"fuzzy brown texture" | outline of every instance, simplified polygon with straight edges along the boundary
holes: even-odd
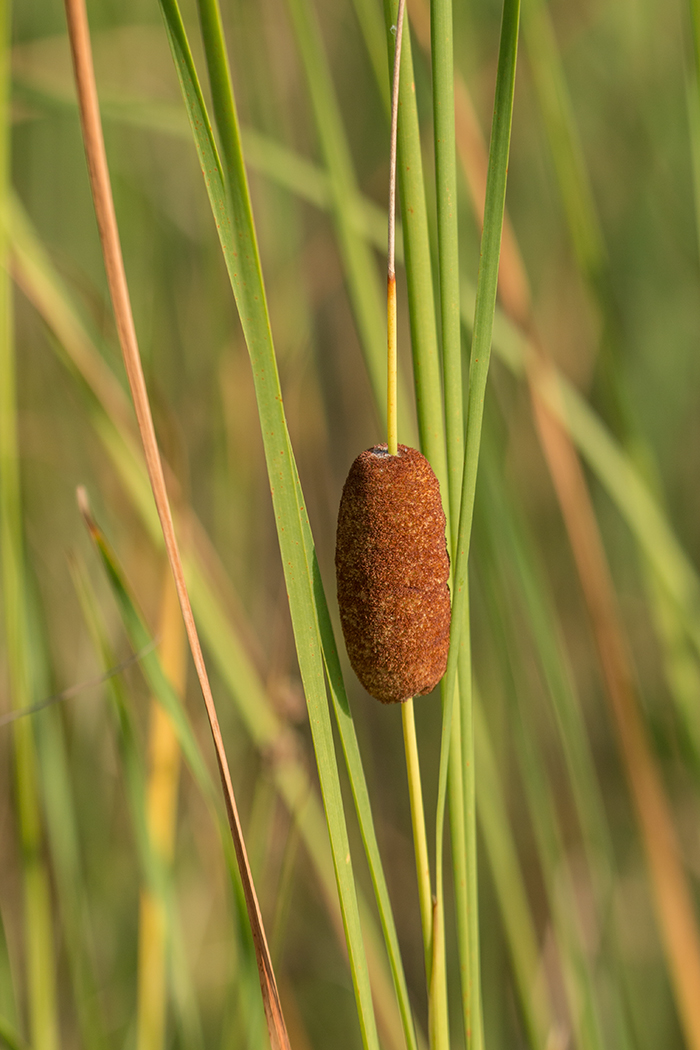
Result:
[[[397,457],[388,455],[386,444],[362,452],[352,464],[340,502],[336,546],[336,571],[341,622],[351,665],[367,692],[384,703],[400,702],[430,692],[445,673],[448,652],[451,608],[448,584],[449,564],[445,535],[445,521],[438,481],[427,460],[417,450],[399,444]]]

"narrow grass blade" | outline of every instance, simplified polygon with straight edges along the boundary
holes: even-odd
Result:
[[[225,196],[221,197],[220,171],[182,22],[176,4],[165,0],[162,5],[172,49],[204,170],[213,174],[210,197],[253,368],[257,402],[299,661],[309,712],[324,803],[326,810],[363,1039],[367,1048],[377,1047],[377,1035],[361,931],[326,694],[321,646],[317,626],[311,568],[306,557],[293,458],[284,413],[236,115],[218,7],[211,3],[201,3],[200,12],[218,127],[222,142]]]

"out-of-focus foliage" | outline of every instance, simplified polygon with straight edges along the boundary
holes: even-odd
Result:
[[[201,623],[243,822],[294,1047],[358,1047],[360,1038],[337,907],[271,506],[250,368],[157,4],[93,2],[89,9],[108,152],[131,295],[156,425],[199,578]],[[496,356],[492,365],[472,552],[472,649],[479,699],[476,784],[484,792],[479,875],[486,1044],[489,1050],[534,1045],[539,1031],[555,1046],[679,1049],[684,1043],[642,841],[577,571],[535,427],[525,379]],[[700,294],[692,144],[698,137],[689,11],[680,3],[550,5],[524,1],[507,205],[529,279],[540,340],[647,484],[691,565],[700,559]],[[62,9],[57,0],[22,0],[12,11],[11,222],[24,592],[32,703],[98,675],[132,654],[117,605],[78,515],[74,489],[84,483],[154,636],[175,631],[161,610],[167,577],[163,555],[136,494],[141,476],[129,458],[133,429],[106,287],[80,135]],[[140,826],[153,737],[151,699],[137,659],[116,677],[23,720],[35,751],[38,824],[33,844],[24,839],[13,729],[0,724],[0,1019],[34,1049],[148,1046],[139,981],[140,896],[149,885]],[[332,598],[335,515],[346,470],[358,451],[384,438],[363,359],[318,138],[292,21],[285,0],[226,0],[223,10],[288,423],[327,593]],[[164,1039],[171,1046],[263,1047],[266,1037],[242,903],[207,802],[186,767],[179,780],[169,892]],[[629,645],[650,750],[671,804],[684,869],[695,897],[700,876],[700,674],[693,593],[684,606],[653,572],[609,491],[628,492],[589,463],[587,476]],[[388,164],[388,109],[374,73],[385,55],[349,0],[316,5],[361,199],[347,199],[347,222],[368,243],[366,280],[383,296],[383,216]],[[421,1029],[427,1028],[420,926],[399,712],[370,700],[345,670],[412,1001]],[[487,139],[492,107],[500,4],[455,5],[455,63]],[[56,1014],[40,1035],[32,1019],[30,870],[38,857],[48,880],[47,981],[55,981]],[[428,212],[435,232],[429,59],[420,44],[426,11],[412,7],[416,97],[424,135]],[[383,1046],[403,1045],[372,904],[368,907],[368,947]],[[438,695],[415,701],[427,811],[434,811],[440,731]],[[476,279],[479,233],[466,180],[460,172],[460,251],[464,281]],[[182,692],[205,759],[214,762],[193,674]],[[400,351],[406,389],[412,373],[403,275],[399,271]],[[367,901],[373,897],[347,792],[355,875]],[[0,718],[16,704],[4,641],[0,651]],[[447,933],[455,1046],[460,1044],[456,944]],[[101,402],[76,360],[108,368]],[[495,347],[519,351],[518,337],[498,318]],[[653,526],[645,504],[633,504],[639,533]],[[415,441],[415,411],[405,403],[403,427]],[[241,644],[225,671],[230,628]],[[198,41],[196,14],[186,7],[188,31]]]

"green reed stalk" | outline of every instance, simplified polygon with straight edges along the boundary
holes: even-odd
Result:
[[[443,831],[452,717],[463,627],[467,618],[467,586],[468,562],[486,386],[488,373],[496,298],[501,235],[503,223],[517,52],[520,7],[519,0],[504,0],[488,169],[481,252],[476,295],[469,382],[466,446],[456,557],[450,650],[445,680],[445,704],[443,720],[436,825],[436,864],[440,863],[443,845]],[[473,998],[471,1013],[471,1045],[479,1050],[483,1044],[483,1026],[479,991],[478,902],[476,880],[475,836],[472,830],[466,846],[470,854],[469,867],[470,935],[469,940],[470,976]],[[462,697],[464,733],[463,748],[473,742],[470,681],[466,674],[463,681],[464,693]],[[466,768],[473,773],[473,747],[465,757]],[[471,813],[469,784],[467,790],[467,818]],[[437,882],[438,908],[442,897],[442,885]]]
[[[439,279],[448,482],[450,541],[453,567],[458,543],[459,511],[464,461],[464,440],[462,354],[456,157],[452,1],[434,0],[430,5],[434,138],[436,185]],[[475,998],[479,998],[478,945],[474,938],[477,903],[475,855],[476,839],[476,812],[473,769],[473,728],[469,701],[470,655],[466,650],[462,658],[465,672],[460,674],[460,688],[455,691],[448,782],[456,915],[462,989],[462,1005],[465,1039],[468,1046],[478,1045],[480,1026],[473,1031],[472,1015]],[[438,887],[443,879],[438,873]]]

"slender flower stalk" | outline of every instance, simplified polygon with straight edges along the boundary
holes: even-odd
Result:
[[[388,224],[387,280],[387,442],[389,455],[396,455],[398,450],[397,397],[397,338],[395,256],[396,171],[398,116],[401,50],[405,7],[405,0],[400,0],[396,29],[396,42],[393,75],[390,144],[390,166]]]

